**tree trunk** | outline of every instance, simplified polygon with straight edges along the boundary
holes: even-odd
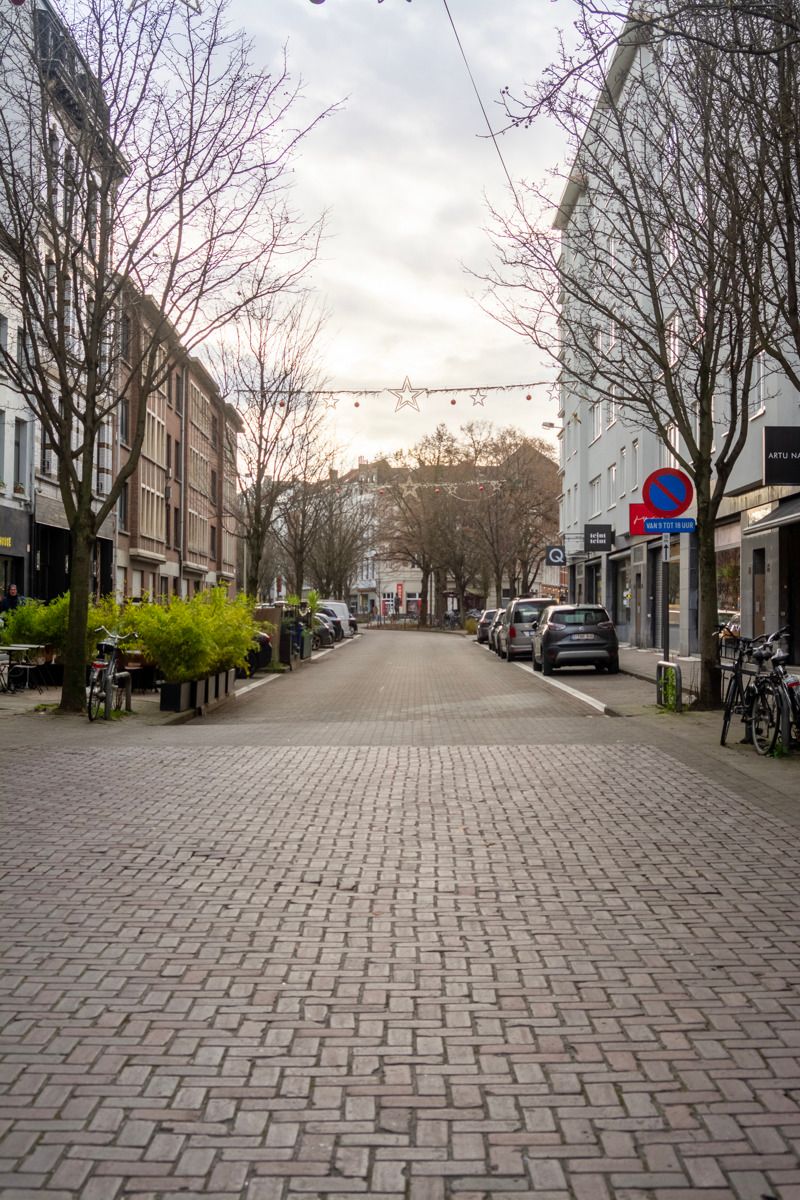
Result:
[[[247,538],[245,543],[247,550],[247,569],[245,583],[247,594],[255,599],[258,599],[260,570],[261,564],[260,540]]]
[[[60,711],[79,713],[85,710],[86,702],[86,658],[87,616],[89,601],[91,560],[95,539],[82,523],[78,523],[71,531],[70,581],[70,599],[67,632],[64,650],[64,673],[60,703]]]
[[[430,581],[430,570],[426,567],[422,569],[421,578],[421,590],[419,610],[419,623],[422,625],[428,625],[428,597]]]
[[[496,571],[494,578],[495,596],[495,607],[499,609],[502,607],[502,583],[503,573],[501,570],[498,574]]]
[[[698,539],[698,587],[699,593],[698,616],[698,638],[701,667],[698,702],[701,707],[716,707],[720,704],[721,688],[721,674],[717,653],[717,641],[714,635],[718,616],[717,571],[715,543],[715,522],[718,505],[709,500],[703,503],[698,495],[697,535]]]

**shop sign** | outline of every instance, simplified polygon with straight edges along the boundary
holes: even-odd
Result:
[[[647,518],[653,515],[647,505],[639,503],[633,503],[629,505],[629,536],[634,537],[644,536],[646,534],[644,523]]]
[[[584,525],[584,551],[588,554],[607,552],[613,548],[614,540],[613,526],[609,525]]]
[[[765,427],[763,431],[763,485],[800,485],[800,426],[782,426],[780,427]]]
[[[548,545],[546,548],[545,561],[547,566],[556,566],[560,567],[566,565],[567,559],[564,545]]]

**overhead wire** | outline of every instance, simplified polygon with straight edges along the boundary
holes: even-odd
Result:
[[[482,113],[488,130],[509,185],[517,207],[521,208],[520,203],[515,187],[499,145],[496,135],[493,129],[476,83],[448,4],[448,0],[442,0],[447,15]]]

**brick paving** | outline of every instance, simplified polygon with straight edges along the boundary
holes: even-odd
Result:
[[[800,1198],[799,826],[714,771],[715,759],[645,736],[643,723],[604,718],[458,638],[372,633],[308,669],[274,683],[199,723],[167,729],[57,722],[20,724],[16,750],[0,749],[3,832],[0,860],[4,957],[0,1073],[0,1195],[3,1200],[197,1196],[212,1200],[512,1200],[643,1200]]]

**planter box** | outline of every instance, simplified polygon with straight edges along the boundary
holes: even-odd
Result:
[[[160,711],[179,712],[196,707],[195,699],[196,691],[196,681],[189,681],[182,683],[160,682]]]

